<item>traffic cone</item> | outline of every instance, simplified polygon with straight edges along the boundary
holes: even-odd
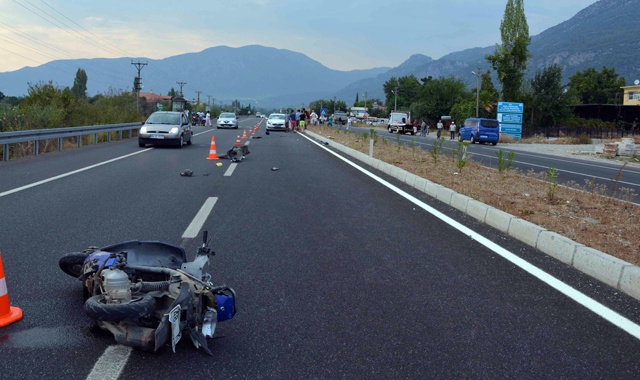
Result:
[[[210,151],[209,155],[207,158],[207,160],[219,160],[219,159],[216,152],[216,147],[215,138],[213,135],[211,139]]]
[[[242,139],[247,139],[247,136],[246,129],[244,129],[242,137]]]
[[[235,146],[241,146],[242,144],[240,140],[240,136],[238,133],[237,138],[237,139],[235,143]]]
[[[249,133],[250,135],[254,135],[254,128],[250,128]]]
[[[0,256],[0,327],[4,327],[9,325],[22,319],[23,317],[23,313],[21,309],[17,307],[12,307],[9,300],[5,278],[4,273],[2,262],[1,253]]]

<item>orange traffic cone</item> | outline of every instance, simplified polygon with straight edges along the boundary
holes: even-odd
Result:
[[[253,135],[254,135],[254,128],[250,128],[249,132],[251,132],[248,134]]]
[[[23,313],[21,309],[17,307],[12,307],[9,300],[5,278],[4,273],[2,262],[1,253],[0,256],[0,327],[4,327],[9,325],[22,319],[23,317]]]
[[[244,129],[242,137],[242,139],[247,139],[247,136],[246,129]]]
[[[210,151],[209,155],[207,158],[207,160],[219,160],[219,159],[216,152],[216,147],[215,138],[213,135],[211,139]]]
[[[235,144],[235,146],[241,146],[242,144],[240,140],[240,136],[238,133],[237,138]]]

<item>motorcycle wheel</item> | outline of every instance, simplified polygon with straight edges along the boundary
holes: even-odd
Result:
[[[145,293],[141,298],[133,300],[125,304],[106,304],[105,299],[103,295],[98,295],[90,297],[86,300],[84,307],[88,316],[95,320],[109,322],[118,322],[123,320],[139,318],[153,311],[156,305],[155,298]]]
[[[89,253],[77,252],[67,254],[59,259],[59,266],[61,270],[70,276],[75,277],[80,277],[83,273],[83,265],[85,260],[88,256]]]

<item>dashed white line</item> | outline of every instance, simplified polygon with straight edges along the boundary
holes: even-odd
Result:
[[[233,173],[238,164],[236,163],[231,163],[226,171],[223,176],[231,176]]]
[[[205,202],[190,224],[185,231],[182,236],[183,239],[190,238],[192,239],[196,237],[201,229],[212,210],[214,206],[218,199],[217,197],[209,197]]]
[[[38,186],[50,182],[85,171],[104,165],[126,158],[152,150],[153,148],[148,148],[146,149],[129,154],[112,159],[96,164],[82,168],[69,172],[56,176],[27,185],[10,190],[0,193],[0,197],[2,197]]]
[[[122,372],[129,359],[132,349],[131,347],[120,345],[114,345],[107,348],[95,364],[86,379],[89,380],[117,380]]]

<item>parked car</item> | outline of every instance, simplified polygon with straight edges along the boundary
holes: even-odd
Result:
[[[277,113],[274,113],[270,114],[267,120],[266,127],[267,130],[281,130],[286,131],[285,118],[285,114]]]
[[[500,128],[499,121],[495,119],[477,118],[469,118],[465,120],[464,125],[459,130],[459,141],[469,140],[472,144],[478,142],[488,142],[495,146],[499,140],[500,134]]]
[[[181,112],[167,111],[158,111],[151,114],[139,131],[138,138],[138,143],[139,147],[144,147],[148,144],[157,145],[176,145],[181,148],[184,144],[191,145],[193,133],[189,120],[185,113]]]
[[[227,128],[238,129],[238,120],[236,114],[232,112],[224,112],[222,113],[221,113],[217,120],[217,128]]]

